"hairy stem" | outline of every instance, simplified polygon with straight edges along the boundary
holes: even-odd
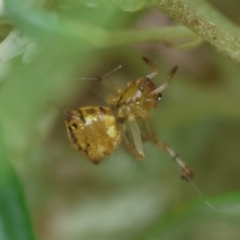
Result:
[[[194,0],[195,7],[187,0],[183,1],[179,0],[148,0],[149,6],[156,7],[171,17],[177,22],[185,26],[213,45],[217,47],[217,49],[232,57],[235,61],[240,61],[240,38],[233,34],[232,30],[236,30],[238,27],[231,23],[213,8],[208,4],[203,1],[198,0]]]

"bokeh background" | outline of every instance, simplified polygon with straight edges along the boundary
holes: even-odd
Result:
[[[234,240],[240,239],[240,121],[240,71],[238,64],[206,42],[200,42],[194,47],[177,50],[183,42],[147,42],[117,46],[111,43],[97,45],[91,41],[91,26],[102,28],[112,33],[127,30],[141,30],[153,27],[176,25],[169,17],[154,9],[149,8],[134,12],[126,12],[111,1],[87,1],[73,0],[31,1],[7,0],[6,8],[2,13],[0,31],[1,42],[0,47],[1,68],[0,73],[1,175],[0,210],[1,220],[0,235],[2,239],[34,239],[32,232],[40,240],[104,240],[151,239]],[[171,84],[163,93],[163,97],[158,106],[151,114],[155,122],[159,137],[170,144],[195,173],[194,183],[186,183],[180,179],[180,173],[168,155],[148,143],[144,145],[146,158],[140,162],[135,160],[126,150],[123,144],[100,165],[95,166],[72,148],[67,138],[65,126],[65,111],[84,106],[93,105],[107,106],[105,100],[110,90],[103,87],[94,78],[104,75],[111,83],[123,85],[128,81],[150,73],[151,69],[142,61],[141,56],[147,56],[160,68],[160,74],[153,80],[157,86],[161,84],[173,66],[178,65],[179,69]],[[240,1],[209,1],[221,13],[238,25],[240,21],[239,11]],[[86,23],[86,31],[78,35],[78,26]],[[53,23],[61,22],[56,26],[52,32]],[[123,67],[114,71],[119,65]]]

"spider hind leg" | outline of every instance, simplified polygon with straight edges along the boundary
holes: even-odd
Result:
[[[147,132],[148,130],[149,141],[153,143],[156,147],[167,152],[169,155],[174,161],[182,172],[183,174],[181,177],[182,179],[186,181],[190,181],[193,179],[194,175],[193,171],[189,168],[188,168],[184,162],[167,143],[163,142],[162,141],[158,139],[151,117],[148,117],[144,119],[144,121],[146,126]]]

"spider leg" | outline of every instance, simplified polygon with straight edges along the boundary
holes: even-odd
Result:
[[[154,72],[146,76],[146,78],[151,79],[157,75],[158,75],[159,71],[159,70],[155,64],[147,58],[146,57],[142,57],[142,58],[145,62],[147,64],[152,68]]]
[[[175,152],[171,147],[171,146],[164,142],[158,139],[151,117],[148,117],[144,119],[144,121],[145,123],[149,133],[149,141],[150,141],[157,147],[162,150],[166,151],[174,161],[183,173],[182,178],[187,181],[189,181],[193,179],[194,175],[193,171],[189,168],[186,165]]]
[[[149,136],[149,132],[145,123],[145,120],[144,119],[139,117],[139,118],[136,119],[137,121],[138,126],[140,130],[141,138],[141,139],[143,143],[149,141],[150,137]]]
[[[127,150],[138,160],[140,160],[144,158],[145,156],[144,154],[142,141],[140,131],[136,121],[135,117],[131,116],[130,120],[128,122],[130,126],[131,133],[133,140],[134,146],[132,145],[129,137],[126,133],[126,128],[124,124],[123,125],[123,136],[126,146]]]
[[[157,94],[163,91],[169,84],[171,80],[174,76],[178,68],[176,65],[170,72],[167,77],[164,83],[160,86],[151,92],[150,94],[153,95]]]

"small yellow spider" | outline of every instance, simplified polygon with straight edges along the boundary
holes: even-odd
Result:
[[[161,92],[166,88],[177,71],[177,67],[173,68],[162,85],[158,87],[150,80],[158,74],[159,71],[155,64],[145,57],[142,59],[152,68],[153,72],[145,77],[141,77],[134,81],[129,81],[125,88],[119,87],[115,89],[116,94],[108,97],[107,101],[110,107],[96,106],[89,106],[70,111],[65,122],[67,129],[68,136],[73,146],[81,153],[88,158],[94,163],[100,163],[103,159],[114,151],[120,143],[123,138],[128,151],[138,160],[144,159],[143,141],[149,141],[154,144],[157,148],[167,151],[168,153],[177,164],[181,170],[183,174],[182,178],[187,181],[192,180],[194,175],[192,170],[187,167],[184,163],[172,149],[169,145],[159,140],[155,131],[152,120],[149,114],[149,110],[156,107],[161,97]],[[140,131],[139,124],[144,127],[144,131]]]

